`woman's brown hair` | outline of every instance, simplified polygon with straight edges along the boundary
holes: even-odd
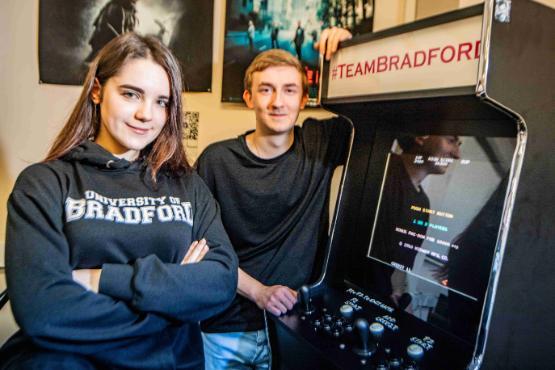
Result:
[[[161,168],[173,173],[178,173],[191,170],[187,160],[182,140],[183,136],[182,103],[181,95],[183,83],[181,71],[178,62],[169,49],[154,37],[146,37],[130,32],[113,39],[101,49],[91,64],[85,79],[81,95],[64,127],[56,138],[47,156],[44,161],[58,159],[86,140],[94,139],[98,134],[100,126],[100,118],[99,107],[92,102],[91,93],[96,78],[102,86],[109,79],[118,73],[124,64],[131,59],[150,59],[165,69],[170,82],[170,98],[168,108],[168,119],[159,135],[152,143],[142,150],[141,154],[149,165],[153,181]]]

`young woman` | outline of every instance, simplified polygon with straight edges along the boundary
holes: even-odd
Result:
[[[128,33],[113,40],[104,47],[91,64],[80,99],[44,161],[29,167],[18,178],[9,200],[6,245],[6,269],[8,289],[14,316],[21,329],[0,349],[0,369],[83,369],[106,368],[158,369],[203,368],[202,344],[198,322],[223,310],[232,300],[237,284],[237,260],[221,222],[218,207],[206,186],[188,166],[182,144],[182,84],[178,63],[167,48],[155,39]]]

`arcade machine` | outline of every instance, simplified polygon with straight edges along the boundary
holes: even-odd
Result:
[[[554,214],[555,164],[552,152],[555,141],[554,87],[555,11],[534,1],[487,1],[483,4],[346,41],[323,69],[322,106],[350,120],[354,128],[351,149],[344,172],[321,278],[313,285],[301,287],[301,301],[290,313],[275,319],[276,367],[288,369],[555,369],[553,302],[555,284],[550,267],[554,260]]]

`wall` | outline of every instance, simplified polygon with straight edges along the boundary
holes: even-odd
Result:
[[[459,4],[459,0],[444,0],[440,1],[434,0],[418,0],[416,8],[416,18],[419,19],[443,13],[458,8]]]

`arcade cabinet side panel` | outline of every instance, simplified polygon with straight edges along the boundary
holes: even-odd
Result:
[[[555,260],[555,237],[553,226],[555,218],[555,158],[552,154],[555,141],[555,75],[552,70],[555,57],[555,9],[531,1],[513,0],[509,22],[493,21],[490,54],[491,62],[487,77],[486,92],[488,97],[521,115],[528,133],[523,165],[518,185],[495,304],[482,369],[553,369],[555,358],[553,350],[555,346],[553,303],[555,288],[552,265]]]

